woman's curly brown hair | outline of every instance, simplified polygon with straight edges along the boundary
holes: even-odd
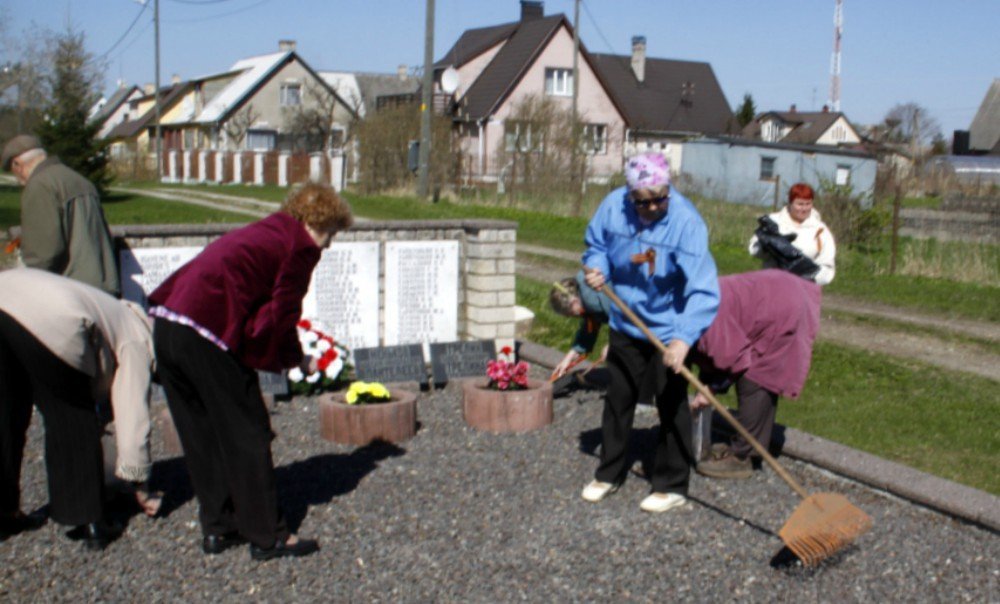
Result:
[[[353,218],[350,206],[331,186],[318,183],[310,182],[294,187],[281,206],[281,210],[291,215],[301,222],[319,232],[338,232],[350,227],[353,223]]]

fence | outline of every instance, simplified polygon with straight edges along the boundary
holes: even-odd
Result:
[[[163,155],[163,181],[177,183],[224,183],[285,186],[307,180],[330,183],[338,192],[344,187],[346,175],[346,158],[344,154],[269,152],[256,151],[168,150]]]

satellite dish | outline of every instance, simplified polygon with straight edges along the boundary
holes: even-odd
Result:
[[[449,66],[442,73],[440,82],[441,88],[446,94],[453,94],[458,88],[460,81],[459,75],[457,71],[454,67]]]

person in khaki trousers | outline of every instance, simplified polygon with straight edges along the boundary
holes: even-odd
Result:
[[[74,527],[66,536],[83,541],[87,549],[102,550],[121,532],[105,522],[103,512],[104,468],[100,438],[102,425],[97,411],[99,403],[109,398],[116,425],[117,458],[115,476],[135,484],[137,501],[149,516],[157,513],[159,498],[149,496],[146,486],[150,471],[148,394],[154,362],[150,324],[141,308],[83,283],[36,269],[20,268],[0,272],[0,419],[0,516],[6,526],[22,530],[29,527],[19,509],[20,466],[33,403],[45,419],[45,453],[50,501],[48,514],[56,522]]]

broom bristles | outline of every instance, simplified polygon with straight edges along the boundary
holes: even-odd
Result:
[[[872,520],[866,513],[851,504],[841,495],[833,493],[818,493],[810,496],[803,501],[789,519],[779,533],[788,548],[807,566],[815,566],[820,562],[848,546],[871,528]]]

